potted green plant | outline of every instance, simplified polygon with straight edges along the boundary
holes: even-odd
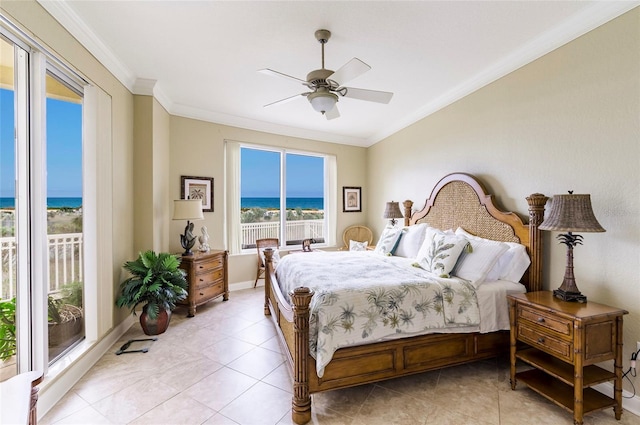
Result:
[[[139,304],[143,304],[143,310],[140,316],[140,321],[143,331],[148,335],[156,335],[165,332],[168,327],[172,311],[175,307],[177,302],[186,298],[188,285],[185,276],[185,272],[179,268],[180,262],[180,256],[164,253],[157,254],[151,250],[140,253],[136,260],[125,262],[123,267],[132,275],[120,284],[120,294],[115,302],[118,307],[129,307],[135,316],[135,309]]]

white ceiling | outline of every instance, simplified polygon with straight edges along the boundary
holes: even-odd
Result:
[[[362,146],[370,145],[631,9],[640,2],[582,1],[373,1],[137,1],[38,1],[77,38],[127,87],[135,94],[153,94],[171,114],[284,135]],[[262,75],[256,70],[270,68],[304,80],[308,72],[321,67],[321,46],[313,36],[319,28],[329,29],[333,34],[325,49],[325,68],[336,70],[354,56],[371,65],[372,70],[346,84],[353,87],[394,92],[394,97],[388,105],[343,98],[337,103],[342,117],[329,121],[312,109],[306,98],[265,108],[265,104],[306,91],[306,87],[288,80]]]

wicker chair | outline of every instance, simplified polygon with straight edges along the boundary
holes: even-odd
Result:
[[[373,239],[373,234],[371,230],[367,227],[362,225],[353,225],[346,228],[343,233],[343,241],[344,245],[340,250],[349,250],[349,241],[351,240],[361,242],[368,242],[368,249],[374,245],[372,245]]]
[[[259,279],[264,277],[265,271],[265,266],[261,252],[266,248],[272,248],[277,249],[279,246],[279,238],[267,238],[263,239],[256,239],[256,245],[258,257],[258,266],[256,278],[254,284],[254,289],[257,285],[257,282]]]

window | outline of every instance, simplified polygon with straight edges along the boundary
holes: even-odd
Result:
[[[86,308],[86,222],[93,230],[96,219],[86,215],[84,169],[92,176],[96,167],[87,167],[84,135],[87,129],[84,93],[86,82],[41,49],[4,20],[0,32],[0,66],[2,70],[0,86],[0,216],[2,233],[0,237],[1,276],[0,312],[0,380],[4,380],[18,373],[36,369],[45,371],[85,339],[87,318],[94,324],[96,312]],[[95,277],[92,277],[92,295],[95,299]]]
[[[283,247],[300,245],[304,239],[314,239],[316,245],[335,245],[336,197],[336,161],[334,156],[270,147],[243,144],[227,140],[225,144],[227,186],[225,204],[227,219],[226,244],[231,254],[235,254],[254,247],[256,239],[276,237]]]

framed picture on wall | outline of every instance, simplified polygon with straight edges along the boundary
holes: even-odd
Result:
[[[343,212],[362,212],[361,201],[361,187],[343,187]]]
[[[213,212],[214,210],[213,204],[214,200],[214,178],[189,176],[181,176],[181,199],[202,199],[203,212]]]

